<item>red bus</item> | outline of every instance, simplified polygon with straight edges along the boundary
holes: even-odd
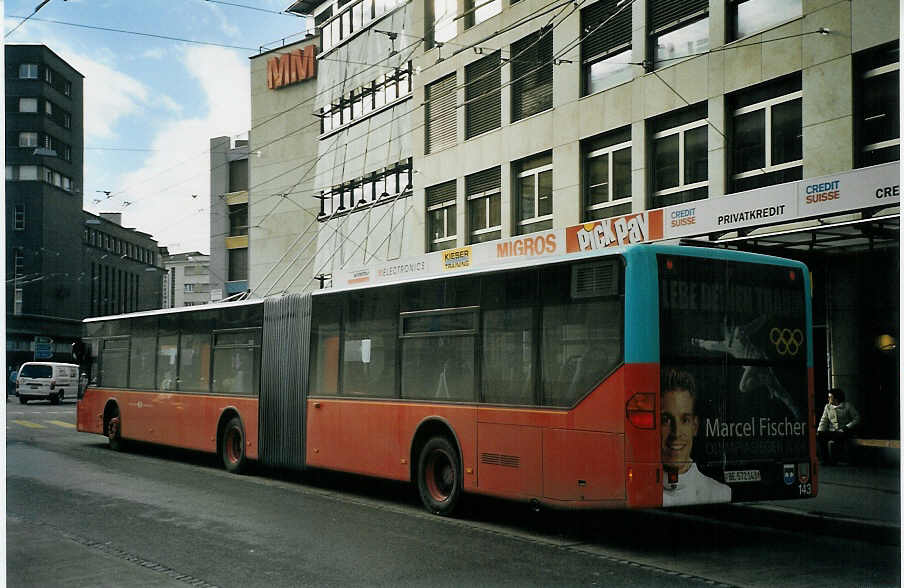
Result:
[[[250,459],[275,468],[324,468],[415,483],[428,511],[449,515],[465,492],[570,508],[627,508],[807,497],[816,493],[810,294],[807,268],[798,262],[734,251],[674,246],[638,245],[586,252],[512,258],[482,265],[478,246],[430,254],[424,258],[334,276],[334,287],[311,293],[242,302],[85,319],[83,364],[91,378],[78,403],[78,430],[107,436],[113,449],[130,439],[218,453],[227,469],[238,473]]]

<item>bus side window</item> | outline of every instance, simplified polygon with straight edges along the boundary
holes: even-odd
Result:
[[[101,385],[108,387],[118,387],[123,388],[128,386],[127,378],[128,374],[129,344],[129,336],[109,338],[103,340],[101,355]]]
[[[251,329],[242,331],[214,332],[213,373],[212,392],[226,394],[259,395],[259,371],[260,333],[258,329]]]
[[[339,357],[339,338],[340,300],[335,296],[313,296],[313,303],[311,333],[311,346],[310,395],[333,396],[338,395]]]
[[[176,390],[178,343],[179,338],[178,334],[169,334],[165,335],[161,334],[158,338],[157,349],[156,376],[156,388],[159,390]]]
[[[537,288],[537,271],[532,269],[485,277],[483,285],[481,338],[481,381],[482,401],[493,404],[536,405],[534,379],[537,336],[534,323]]]
[[[622,361],[623,315],[623,298],[616,287],[610,292],[575,293],[572,288],[572,272],[583,267],[564,265],[543,270],[541,277],[542,298],[541,359],[543,379],[542,405],[566,407],[574,405],[604,379]]]
[[[395,287],[379,291],[361,291],[348,294],[346,311],[343,322],[342,394],[351,396],[396,397],[395,370],[398,336],[398,295]]]

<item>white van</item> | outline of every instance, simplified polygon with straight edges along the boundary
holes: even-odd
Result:
[[[73,398],[77,396],[79,380],[79,366],[75,364],[48,362],[26,362],[20,367],[16,381],[16,389],[20,403],[25,404],[30,400],[37,399],[47,399],[53,404],[59,404],[61,400],[68,395]]]

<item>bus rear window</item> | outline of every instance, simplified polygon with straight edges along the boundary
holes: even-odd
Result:
[[[723,471],[760,471],[752,464],[773,462],[780,459],[805,461],[808,456],[807,419],[808,404],[806,300],[804,274],[799,267],[782,266],[676,256],[659,256],[660,334],[663,403],[666,395],[679,390],[690,396],[695,433],[692,454],[683,457],[696,463],[704,473],[721,479]],[[755,488],[756,484],[740,484],[735,493]],[[663,413],[663,428],[667,424]]]

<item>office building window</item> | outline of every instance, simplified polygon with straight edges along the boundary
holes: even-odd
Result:
[[[581,42],[582,81],[582,95],[587,95],[632,79],[631,60],[631,3],[623,3],[616,0],[600,0],[581,11],[581,31],[583,38]]]
[[[49,84],[53,85],[54,81],[54,72],[50,68],[46,67],[44,69],[44,81]]]
[[[456,75],[453,73],[426,86],[425,91],[425,124],[426,128],[425,137],[425,153],[433,153],[447,147],[453,146],[457,143],[456,122]]]
[[[862,167],[900,160],[899,49],[898,41],[855,54],[854,62],[855,119],[854,123],[855,143],[855,166]]]
[[[650,46],[655,67],[663,67],[673,64],[676,60],[709,51],[709,0],[648,0],[648,13]]]
[[[516,225],[515,229],[518,234],[525,234],[552,228],[553,220],[553,176],[552,153],[547,152],[524,159],[514,164],[515,181]]]
[[[38,180],[38,166],[28,165],[24,165],[22,166],[14,166],[13,175],[15,180],[24,181],[34,181]]]
[[[478,243],[498,239],[501,235],[501,171],[499,167],[494,167],[465,177],[465,185],[467,202],[470,243]]]
[[[465,18],[465,28],[469,28],[487,20],[492,17],[501,12],[502,6],[501,0],[465,0],[466,15]]]
[[[512,63],[512,120],[515,121],[552,108],[553,104],[553,32],[551,28],[545,28],[513,43],[511,47]]]
[[[492,54],[483,57],[465,67],[465,138],[467,139],[500,127],[501,123],[501,65],[500,52],[496,51]]]
[[[14,207],[14,230],[21,231],[25,229],[25,204],[16,204]]]
[[[71,96],[72,86],[71,82],[67,80],[64,84],[64,95],[69,96]]]
[[[336,186],[327,191],[321,192],[321,211],[317,219],[321,221],[327,221],[337,214],[344,213],[383,201],[390,201],[394,198],[410,195],[410,191],[412,183],[411,158],[407,159]]]
[[[750,88],[729,97],[728,102],[731,112],[732,143],[731,148],[732,176],[732,192],[736,192],[802,179],[802,111],[801,74],[797,73],[787,77]]]
[[[802,0],[734,0],[727,3],[728,16],[731,29],[732,39],[738,39],[764,30],[802,16]]]
[[[38,102],[36,98],[19,98],[19,113],[36,113],[38,106]]]
[[[49,115],[53,115],[53,106],[51,102],[49,101],[45,101],[45,113]]]
[[[584,222],[631,213],[631,141],[630,126],[582,142],[583,166]]]
[[[19,65],[19,79],[38,79],[38,65],[33,63],[24,63]]]
[[[365,28],[372,21],[402,5],[403,0],[363,0],[351,3],[339,1],[337,7],[341,9],[335,17],[324,19],[321,13],[315,21],[315,25],[321,30],[322,53],[328,51]]]
[[[229,206],[229,236],[235,236],[248,235],[248,203],[243,203]]]
[[[194,290],[194,284],[190,283],[186,283],[185,285],[184,283],[184,292],[187,293],[192,293]]]
[[[14,294],[14,314],[19,315],[23,313],[23,303],[24,295],[23,288],[18,279],[24,275],[24,251],[20,248],[14,248],[14,278],[13,282]]]
[[[35,132],[19,132],[18,143],[19,147],[38,147],[38,134]]]
[[[424,37],[432,40],[428,47],[429,48],[448,41],[457,36],[457,21],[456,16],[457,8],[457,4],[456,0],[426,0],[428,10],[431,16],[426,21],[431,28]]]
[[[656,208],[705,198],[708,194],[708,177],[707,148],[708,144],[707,105],[704,103],[660,116],[650,122],[652,137],[652,195],[650,207]]]
[[[452,180],[426,188],[425,198],[428,236],[428,251],[437,251],[455,247],[457,234],[456,217],[456,181]]]
[[[228,281],[248,280],[248,248],[228,249]]]
[[[412,75],[412,65],[409,61],[403,68],[397,68],[392,72],[380,75],[377,79],[351,91],[341,97],[338,101],[320,109],[321,133],[329,132],[351,123],[356,120],[360,120],[366,115],[410,94],[412,89],[411,79]]]

